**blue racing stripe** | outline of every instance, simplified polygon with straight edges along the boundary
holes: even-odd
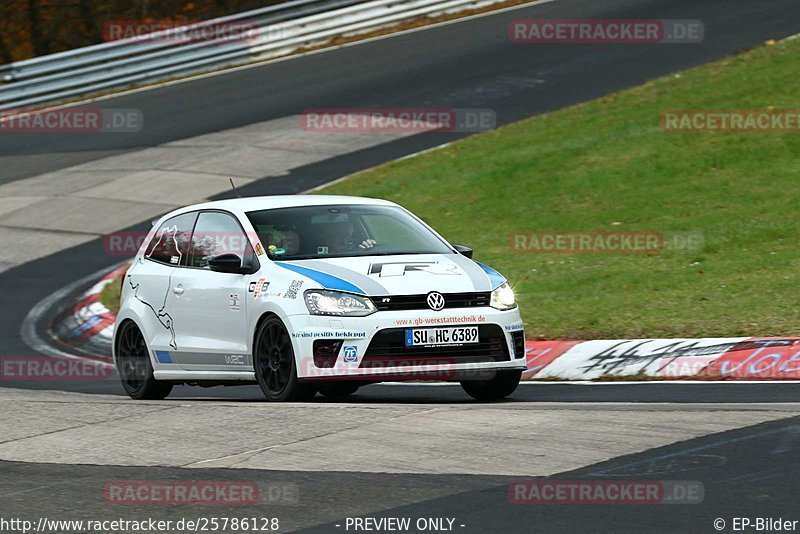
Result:
[[[156,359],[158,363],[162,363],[169,364],[173,363],[172,359],[168,351],[156,350],[155,353]]]
[[[506,282],[506,278],[498,272],[490,267],[479,262],[474,262],[482,268],[489,278],[491,283],[492,291],[501,285]]]
[[[345,280],[332,275],[308,268],[284,262],[275,262],[275,264],[282,267],[293,271],[309,278],[317,282],[327,289],[344,291],[363,295],[366,294],[361,288]]]

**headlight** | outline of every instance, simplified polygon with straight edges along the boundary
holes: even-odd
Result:
[[[366,316],[375,312],[376,308],[369,298],[351,294],[333,291],[319,290],[310,290],[305,292],[305,302],[310,314],[315,315],[356,316]]]
[[[512,288],[506,283],[503,284],[496,288],[491,294],[490,306],[500,310],[508,310],[516,307],[515,296]]]

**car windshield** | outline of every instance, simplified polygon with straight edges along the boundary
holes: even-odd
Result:
[[[247,214],[270,258],[280,260],[310,259],[315,258],[433,253],[453,253],[452,249],[441,239],[406,211],[393,206],[357,205],[321,205],[271,209],[253,212]]]

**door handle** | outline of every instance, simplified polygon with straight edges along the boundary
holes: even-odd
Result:
[[[174,294],[179,296],[183,294],[184,293],[184,289],[182,285],[179,285],[173,288],[173,292]]]

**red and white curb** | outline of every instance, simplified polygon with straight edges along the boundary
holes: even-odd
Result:
[[[612,380],[626,377],[671,380],[800,380],[800,338],[739,338],[732,338],[602,340],[578,342],[574,341],[528,341],[526,346],[527,371],[523,374],[526,380]]]
[[[621,380],[800,380],[800,337],[764,338],[733,337],[731,338],[598,340],[590,341],[527,341],[526,346],[527,371],[522,375],[524,380],[610,381]],[[105,275],[79,296],[77,301],[67,308],[53,328],[57,338],[68,345],[79,346],[86,352],[109,359],[115,315],[99,301],[100,295],[105,287],[123,275],[130,265],[126,262]]]
[[[105,348],[110,346],[112,341],[114,323],[116,318],[115,314],[100,302],[100,295],[107,285],[111,283],[119,283],[119,277],[123,275],[130,264],[123,264],[107,274],[82,294],[61,316],[53,327],[53,332],[60,341],[69,345],[79,345],[86,348],[96,347],[101,355],[105,352]]]

